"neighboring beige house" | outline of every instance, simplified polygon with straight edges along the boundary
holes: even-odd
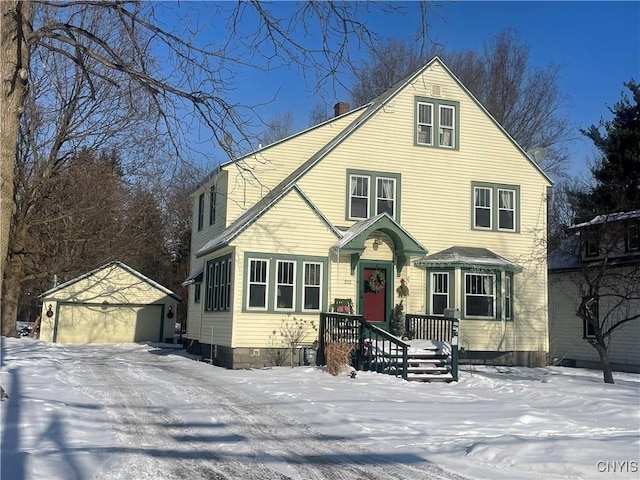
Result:
[[[288,316],[316,321],[338,299],[351,299],[357,313],[387,329],[391,312],[397,302],[396,289],[404,279],[411,293],[404,300],[405,312],[442,315],[445,308],[458,308],[461,314],[461,343],[467,357],[510,364],[545,365],[548,349],[546,235],[547,190],[552,182],[437,57],[416,72],[367,105],[349,112],[349,104],[337,103],[335,118],[218,167],[193,193],[194,207],[189,302],[186,336],[190,350],[211,359],[216,364],[234,368],[265,365],[271,336]]]
[[[40,339],[60,343],[119,343],[151,341],[156,342],[168,341],[173,343],[175,328],[175,315],[177,304],[182,300],[178,295],[122,263],[114,261],[45,292],[41,296],[43,304],[41,316]]]
[[[549,321],[550,359],[557,364],[589,368],[600,368],[600,360],[596,349],[589,343],[595,340],[595,331],[589,323],[576,315],[579,305],[588,294],[590,284],[600,283],[597,298],[592,301],[590,307],[606,330],[615,323],[626,318],[636,318],[614,330],[609,341],[609,359],[613,370],[640,373],[640,210],[604,216],[598,216],[590,221],[572,227],[574,244],[564,251],[552,256],[549,262]]]

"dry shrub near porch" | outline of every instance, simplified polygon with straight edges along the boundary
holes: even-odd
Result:
[[[338,375],[343,368],[350,365],[351,354],[353,350],[354,346],[351,344],[343,342],[333,342],[327,344],[325,348],[326,366],[326,371],[333,375]]]

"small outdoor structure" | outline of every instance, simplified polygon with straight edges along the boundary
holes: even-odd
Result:
[[[151,341],[156,342],[166,341],[173,342],[175,327],[175,316],[177,305],[181,300],[180,296],[120,262],[114,261],[45,292],[41,296],[42,304],[40,339],[60,343],[118,343]]]

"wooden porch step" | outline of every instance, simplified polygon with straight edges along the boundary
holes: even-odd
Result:
[[[407,381],[422,382],[449,382],[453,381],[453,377],[450,373],[442,374],[413,374],[409,373],[407,376]]]
[[[415,367],[407,366],[407,373],[418,374],[424,373],[435,374],[445,374],[449,372],[449,367]]]

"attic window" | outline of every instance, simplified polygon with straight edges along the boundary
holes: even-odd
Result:
[[[458,149],[459,139],[459,103],[457,102],[431,98],[416,97],[415,140],[416,145],[452,149]]]

